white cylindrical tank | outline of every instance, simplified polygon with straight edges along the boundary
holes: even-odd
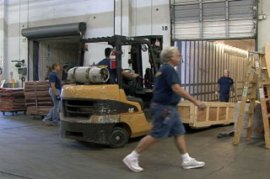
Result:
[[[67,79],[71,82],[74,83],[81,83],[85,84],[94,83],[105,83],[108,81],[109,77],[109,73],[108,69],[104,67],[90,66],[85,66],[80,67],[76,67],[72,68],[68,71],[68,75]]]

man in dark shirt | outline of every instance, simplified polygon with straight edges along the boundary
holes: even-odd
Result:
[[[234,90],[233,86],[234,82],[232,78],[229,77],[229,72],[228,70],[224,70],[224,76],[220,78],[219,79],[218,81],[217,92],[219,92],[219,101],[226,102],[228,102],[230,97],[230,93],[231,89]]]
[[[123,159],[124,164],[131,170],[134,172],[139,172],[143,171],[143,168],[139,166],[139,160],[138,162],[139,155],[160,139],[165,137],[174,136],[176,145],[178,149],[181,154],[182,162],[182,167],[186,169],[196,168],[203,167],[205,163],[197,160],[189,156],[187,150],[186,143],[184,135],[185,133],[185,129],[182,123],[177,109],[177,105],[179,102],[181,97],[183,97],[195,104],[199,109],[203,109],[207,106],[200,101],[197,100],[182,88],[177,73],[174,68],[179,64],[180,60],[180,53],[176,47],[168,47],[163,49],[160,55],[163,62],[164,63],[159,70],[156,75],[153,98],[151,105],[151,110],[153,125],[150,134],[143,138],[132,152]]]
[[[116,81],[116,69],[112,69],[111,66],[110,53],[111,55],[112,48],[106,48],[104,52],[105,56],[106,57],[97,64],[99,66],[106,66],[109,71],[110,75],[109,80],[110,83],[115,83]]]
[[[117,82],[117,73],[116,68],[113,68],[111,62],[110,56],[112,52],[113,49],[111,48],[106,48],[105,51],[105,58],[98,63],[97,65],[100,66],[106,66],[109,71],[110,74],[109,81],[112,85],[113,84]],[[133,84],[134,81],[139,75],[129,70],[125,70],[121,69],[121,74],[123,78],[123,88],[125,89],[126,93],[130,93],[127,91],[133,91],[134,89],[134,87],[128,84]]]
[[[59,64],[53,64],[52,66],[52,70],[49,74],[48,76],[49,82],[49,93],[51,97],[53,102],[53,106],[50,110],[46,117],[43,120],[44,123],[48,125],[58,125],[60,121],[60,115],[59,117],[60,109],[60,103],[61,97],[60,99],[61,89],[62,87],[60,77],[59,79],[58,74],[61,70],[61,68]]]

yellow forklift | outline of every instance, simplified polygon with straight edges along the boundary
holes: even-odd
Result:
[[[111,63],[114,63],[116,78],[114,82],[109,81],[109,69],[105,67],[94,66],[82,67],[74,67],[68,71],[68,78],[71,83],[63,86],[62,93],[62,108],[60,117],[61,121],[61,136],[67,138],[74,139],[80,141],[109,145],[111,147],[122,147],[132,138],[146,135],[151,127],[149,110],[150,102],[152,97],[153,83],[153,78],[160,64],[159,55],[161,48],[162,40],[162,36],[127,37],[123,36],[106,37],[83,39],[83,43],[106,43],[112,47],[111,57]],[[129,49],[128,69],[123,69],[122,64],[123,52]],[[125,79],[122,75],[123,71],[130,73],[136,73],[139,77],[135,79]]]

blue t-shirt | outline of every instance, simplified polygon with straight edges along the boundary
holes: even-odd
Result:
[[[61,86],[61,82],[56,72],[50,72],[48,76],[49,82],[50,83],[55,83],[55,85],[56,89],[61,90],[62,84]]]
[[[108,67],[109,69],[110,67],[110,59],[106,58],[102,60],[97,64],[99,65],[103,65]]]
[[[221,77],[218,81],[219,86],[220,84],[220,93],[223,94],[228,94],[230,93],[230,89],[234,82],[232,78],[228,77],[223,77],[225,76]]]
[[[181,97],[174,92],[171,87],[175,84],[180,84],[180,81],[177,74],[175,70],[172,66],[168,64],[163,64],[157,73],[154,85],[154,90],[153,97],[152,101],[160,104],[167,105],[177,105],[179,102],[181,98]]]
[[[117,77],[116,69],[111,69],[110,66],[110,59],[106,58],[102,60],[98,63],[98,65],[102,65],[106,66],[109,71],[110,75],[109,79],[110,81],[110,83],[115,83],[116,81],[116,75]]]

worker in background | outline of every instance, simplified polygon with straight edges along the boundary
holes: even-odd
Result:
[[[110,54],[112,50],[112,48],[107,48],[104,50],[105,58],[100,61],[97,65],[106,66],[109,68],[110,66]]]
[[[219,93],[219,101],[224,102],[229,102],[230,96],[230,92],[233,91],[234,93],[234,83],[233,79],[229,77],[229,72],[226,68],[224,71],[224,75],[220,78],[219,79],[218,81],[216,94],[218,95]],[[218,138],[229,137],[234,136],[234,130],[232,130],[230,131],[222,132],[217,135]]]
[[[220,93],[219,94],[219,101],[224,102],[229,102],[231,89],[233,92],[234,90],[234,85],[233,87],[234,82],[232,78],[229,77],[229,71],[225,69],[224,71],[224,75],[220,78],[219,78],[217,86],[217,90],[216,94]]]
[[[60,99],[61,90],[62,86],[61,81],[58,75],[59,75],[59,72],[61,72],[61,66],[58,64],[53,64],[51,69],[53,70],[48,74],[49,84],[49,93],[51,97],[53,102],[53,106],[50,110],[46,117],[43,120],[43,122],[47,125],[59,125],[60,119],[60,114],[59,116],[60,110],[60,103],[61,97]]]
[[[106,66],[109,71],[110,74],[109,81],[111,84],[115,83],[116,77],[116,69],[112,69],[111,66],[111,62],[110,55],[112,51],[112,48],[106,48],[104,52],[105,56],[106,57],[97,64],[99,66]]]
[[[167,47],[162,50],[160,55],[162,60],[163,64],[157,73],[156,76],[154,88],[153,97],[151,105],[152,122],[153,126],[150,132],[150,134],[144,137],[133,151],[123,159],[124,164],[131,170],[134,172],[139,172],[143,171],[143,168],[139,166],[139,156],[151,146],[155,143],[161,139],[167,137],[172,136],[174,137],[177,148],[181,154],[182,162],[182,167],[185,169],[197,168],[205,166],[205,162],[198,161],[195,159],[189,156],[186,145],[185,136],[185,129],[183,124],[178,113],[177,106],[182,96],[183,97],[195,104],[201,110],[206,108],[206,104],[202,102],[197,100],[182,88],[177,73],[174,68],[179,64],[180,60],[180,53],[176,47]]]
[[[115,84],[117,81],[116,60],[114,65],[111,58],[113,51],[113,49],[111,48],[106,48],[104,52],[105,56],[106,57],[97,64],[99,66],[106,66],[109,71],[110,74],[109,81],[110,84]],[[124,89],[127,94],[132,94],[134,93],[130,91],[134,91],[135,89],[134,85],[131,84],[137,84],[135,83],[134,83],[137,77],[139,77],[139,75],[135,73],[131,70],[125,70],[121,69],[121,74],[123,78],[123,84],[122,84]]]
[[[113,50],[112,48],[106,48],[104,52],[105,56],[106,57],[96,64],[99,66],[106,66],[108,69],[110,73],[110,83],[115,83],[116,81],[117,74],[116,70],[116,66],[114,67],[112,67],[110,56]],[[139,75],[135,73],[127,72],[126,70],[122,70],[121,75],[122,73],[122,76],[128,79],[133,79],[138,77]]]

